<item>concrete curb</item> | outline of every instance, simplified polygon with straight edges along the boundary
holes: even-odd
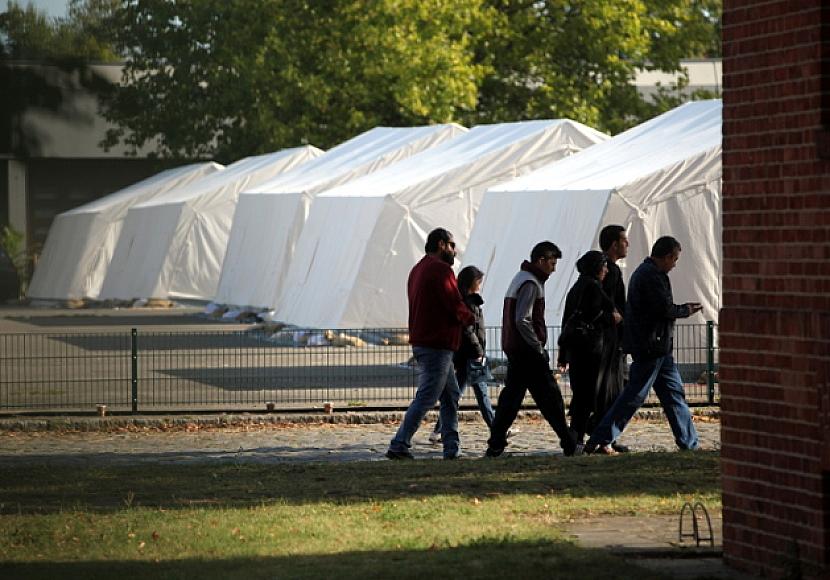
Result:
[[[323,425],[327,424],[350,425],[397,423],[402,420],[405,411],[382,411],[319,413],[266,413],[262,414],[232,413],[197,415],[113,415],[108,417],[86,416],[14,416],[0,419],[0,432],[59,432],[63,431],[100,432],[126,430],[179,430],[215,428],[263,427],[293,425]],[[664,414],[661,408],[646,408],[638,411],[634,418],[642,420],[664,420]],[[720,416],[720,409],[715,407],[692,408],[693,416],[717,420]],[[541,414],[536,410],[522,410],[516,420],[541,420]],[[459,421],[481,421],[479,411],[460,411]],[[433,421],[437,418],[437,412],[430,412],[427,417]]]

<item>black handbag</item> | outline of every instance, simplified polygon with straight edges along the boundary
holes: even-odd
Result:
[[[591,354],[600,352],[602,348],[602,329],[596,325],[596,322],[601,315],[601,311],[591,322],[585,321],[582,317],[582,312],[578,307],[565,322],[561,330],[558,340],[558,344],[561,349],[571,352],[579,352]],[[577,303],[581,305],[584,289]]]

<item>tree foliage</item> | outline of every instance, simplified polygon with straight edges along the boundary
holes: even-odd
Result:
[[[109,145],[121,140],[134,146],[157,137],[164,155],[213,156],[225,161],[306,141],[327,148],[375,125],[410,125],[454,120],[458,110],[474,108],[483,66],[474,63],[470,46],[474,32],[486,29],[486,11],[479,0],[380,0],[368,4],[360,0],[237,0],[208,0],[190,1],[140,0],[127,4],[117,42],[128,54],[124,87],[106,103],[106,114],[122,126],[109,134]]]
[[[656,102],[645,102],[632,84],[638,69],[658,69],[671,72],[679,70],[679,61],[683,58],[719,55],[719,0],[547,0],[489,0],[500,16],[498,28],[478,46],[480,60],[490,65],[491,72],[483,81],[475,114],[464,118],[467,123],[567,117],[612,133],[625,129],[679,104],[665,91]]]
[[[121,4],[120,0],[70,0],[67,18],[51,18],[28,2],[25,8],[14,0],[8,0],[6,12],[0,13],[0,58],[55,61],[79,60],[86,61],[111,61],[120,59],[113,49],[113,34],[111,24],[113,16]]]
[[[638,69],[678,71],[680,58],[720,56],[720,0],[334,0],[72,0],[69,18],[51,24],[31,8],[16,8],[0,20],[6,35],[5,52],[12,55],[55,54],[122,56],[126,60],[122,87],[103,99],[103,114],[117,126],[107,135],[106,147],[121,143],[137,148],[154,141],[161,155],[169,157],[212,157],[224,161],[306,142],[327,148],[376,125],[396,126],[455,121],[468,125],[540,118],[570,118],[614,134],[679,104],[684,98],[679,91],[664,89],[652,101],[643,100],[632,83]]]

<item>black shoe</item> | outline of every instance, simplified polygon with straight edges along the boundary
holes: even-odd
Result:
[[[569,428],[568,431],[568,438],[561,440],[561,446],[563,450],[563,453],[567,458],[578,454],[581,454],[584,446],[578,443],[578,435],[576,431]]]
[[[488,447],[485,453],[485,456],[489,458],[494,458],[498,457],[502,455],[504,451],[504,448],[496,448]]]
[[[394,451],[390,449],[386,453],[386,458],[393,460],[414,460],[415,458],[413,454],[409,450],[399,451]]]
[[[615,441],[616,442],[612,442],[611,446],[613,450],[619,453],[627,453],[631,451],[629,447]]]

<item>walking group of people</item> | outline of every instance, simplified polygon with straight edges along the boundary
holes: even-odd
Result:
[[[674,320],[688,317],[703,309],[699,303],[674,304],[668,273],[676,266],[681,250],[680,242],[669,236],[659,238],[652,248],[651,254],[630,277],[628,297],[617,261],[627,256],[628,242],[624,227],[610,224],[600,232],[600,251],[589,251],[577,261],[578,278],[566,297],[557,367],[569,373],[573,395],[569,406],[570,426],[566,418],[564,402],[548,357],[544,286],[563,254],[552,241],[536,243],[510,284],[503,301],[502,348],[507,357],[507,374],[494,412],[487,391],[488,370],[480,291],[484,273],[473,265],[463,268],[456,277],[452,269],[457,249],[451,232],[439,227],[428,234],[424,256],[412,270],[407,283],[410,343],[419,369],[418,389],[385,455],[391,459],[413,459],[411,440],[427,413],[440,401],[439,419],[429,440],[442,443],[444,459],[457,459],[461,454],[458,421],[458,404],[467,383],[473,386],[481,413],[491,431],[485,456],[498,458],[507,447],[513,423],[528,390],[546,421],[558,436],[564,456],[592,453],[611,455],[629,450],[616,440],[653,387],[666,414],[679,448],[695,449],[699,445],[679,373],[672,355]],[[626,374],[628,353],[633,360]]]

